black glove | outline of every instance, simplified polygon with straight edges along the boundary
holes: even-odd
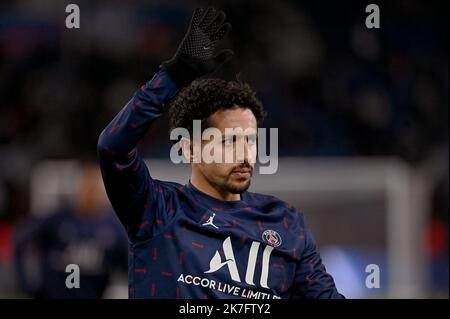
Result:
[[[193,14],[188,31],[178,48],[173,58],[167,61],[162,64],[171,78],[175,81],[178,86],[182,87],[188,84],[197,78],[212,72],[228,60],[233,56],[233,50],[223,50],[214,55],[217,42],[223,38],[231,29],[231,23],[224,23],[226,16],[222,10],[218,12],[212,7],[205,10],[200,8],[196,8]]]

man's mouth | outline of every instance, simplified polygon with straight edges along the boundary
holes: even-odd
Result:
[[[241,169],[236,169],[232,171],[232,175],[233,175],[240,178],[249,178],[251,176],[252,170],[251,168],[239,168]]]

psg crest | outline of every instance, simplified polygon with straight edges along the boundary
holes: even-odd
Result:
[[[276,231],[272,230],[265,230],[262,235],[262,237],[263,241],[274,247],[276,247],[280,246],[282,242],[281,237]]]

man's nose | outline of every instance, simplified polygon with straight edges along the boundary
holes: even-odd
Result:
[[[238,146],[238,153],[241,153],[242,151],[242,154],[237,154],[237,162],[240,163],[245,163],[245,162],[249,163],[253,163],[255,162],[256,154],[253,154],[254,152],[250,145],[249,145],[247,140],[245,137],[243,140],[243,147],[240,149]]]

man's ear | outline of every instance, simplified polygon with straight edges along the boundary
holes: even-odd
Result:
[[[185,159],[190,163],[194,162],[193,161],[193,156],[192,145],[191,140],[185,137],[182,137],[179,142],[182,150],[182,153]]]
[[[201,163],[201,147],[198,143],[194,143],[192,140],[185,137],[182,137],[180,141],[178,142],[180,143],[183,154],[183,155],[189,162],[190,163]]]

